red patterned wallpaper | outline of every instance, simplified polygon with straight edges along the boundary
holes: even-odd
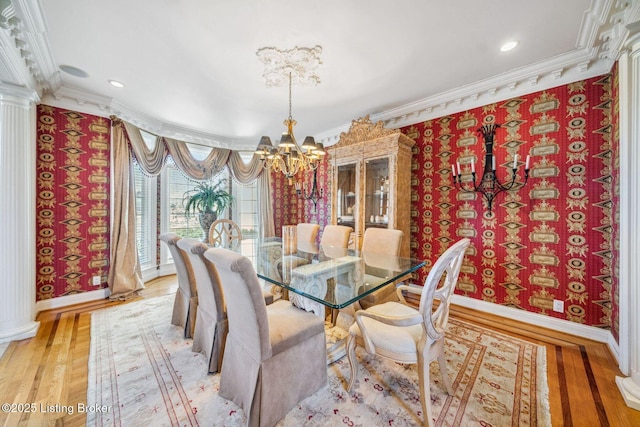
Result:
[[[305,222],[318,223],[322,230],[330,221],[330,190],[329,163],[327,155],[319,165],[317,171],[317,188],[323,190],[323,197],[318,200],[316,212],[313,211],[314,205],[311,200],[305,200],[296,194],[295,185],[289,185],[285,176],[281,173],[272,173],[272,189],[274,197],[273,202],[274,220],[276,235],[281,237],[282,225],[292,225]],[[309,194],[313,185],[313,172],[306,172],[295,176],[294,183],[299,182],[303,188],[305,184]],[[322,236],[319,234],[318,239]]]
[[[405,127],[401,130],[416,141],[412,163],[412,256],[426,260],[429,266],[452,242],[467,236],[473,240],[459,280],[457,293],[479,299],[592,326],[612,329],[614,336],[618,336],[617,311],[617,274],[614,270],[617,251],[618,164],[617,105],[617,73],[614,68],[613,73]],[[521,180],[526,156],[531,155],[530,179],[519,192],[500,194],[494,202],[494,216],[489,216],[483,203],[477,196],[469,198],[452,187],[451,164],[459,160],[464,174],[469,174],[471,157],[480,171],[484,161],[484,142],[477,129],[486,123],[499,123],[494,146],[499,177],[504,181],[510,172],[514,154],[518,154]],[[273,174],[273,189],[277,234],[283,224],[293,224],[309,220],[309,201],[303,206],[283,176]],[[330,209],[324,200],[319,203],[318,221],[323,227],[330,219]],[[564,313],[552,311],[554,298],[565,302]],[[329,188],[326,162],[317,178]],[[417,280],[422,284],[429,270],[423,268]],[[309,186],[312,175],[305,176]]]
[[[617,63],[613,66],[612,75],[612,149],[612,179],[613,195],[612,199],[613,203],[613,220],[614,224],[613,228],[612,247],[613,276],[611,284],[612,288],[611,315],[612,320],[611,329],[613,335],[617,342],[619,342],[619,276],[619,252],[620,208],[620,164],[619,155],[620,137],[619,133],[620,129],[619,122],[619,84],[618,80],[619,76]]]
[[[41,300],[99,289],[106,286],[109,254],[109,189],[110,121],[100,117],[39,105],[37,116],[37,136],[36,252],[36,300]],[[101,276],[101,286],[92,286],[92,276]]]
[[[412,256],[433,262],[450,244],[463,237],[471,237],[472,243],[463,267],[456,292],[466,296],[597,327],[611,328],[613,275],[612,271],[613,194],[612,75],[607,75],[516,98],[406,127],[401,130],[415,140],[412,183]],[[494,145],[499,178],[504,181],[510,172],[514,154],[518,154],[521,178],[524,158],[531,154],[531,174],[525,188],[513,193],[502,193],[494,202],[494,216],[489,216],[479,197],[470,198],[452,187],[451,164],[459,160],[464,174],[470,174],[470,159],[474,158],[477,168],[481,171],[484,160],[484,142],[477,128],[486,123],[499,123]],[[554,298],[565,301],[564,313],[552,312]],[[429,269],[422,269],[419,281],[423,282]]]

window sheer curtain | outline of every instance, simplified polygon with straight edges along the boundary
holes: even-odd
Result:
[[[135,192],[133,176],[134,160],[146,175],[153,176],[160,174],[168,156],[172,157],[177,167],[188,176],[196,180],[208,180],[227,166],[234,180],[246,184],[258,179],[258,195],[259,211],[262,219],[261,237],[275,236],[272,207],[270,200],[270,173],[263,173],[262,164],[257,156],[253,156],[249,164],[244,163],[239,153],[227,149],[213,148],[207,158],[201,161],[194,158],[185,142],[158,136],[153,149],[149,149],[145,143],[139,128],[112,115],[113,165],[113,183],[111,199],[113,204],[113,211],[108,282],[112,300],[131,298],[144,288],[138,255],[135,228]]]

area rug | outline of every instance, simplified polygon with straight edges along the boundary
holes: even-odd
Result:
[[[237,405],[218,396],[219,374],[207,375],[205,356],[191,351],[192,340],[183,338],[182,329],[170,324],[173,295],[133,302],[94,312],[92,316],[87,405],[93,410],[88,412],[87,425],[212,426],[241,426],[244,422],[244,413]],[[442,383],[437,363],[431,364],[431,396],[435,426],[550,426],[545,348],[451,318],[446,339],[446,356],[455,394],[449,397]],[[422,418],[416,366],[398,364],[367,354],[360,347],[357,351],[358,362],[358,379],[352,391],[347,393],[344,387],[349,376],[349,367],[346,357],[328,367],[329,384],[296,406],[279,422],[277,426],[421,426]]]

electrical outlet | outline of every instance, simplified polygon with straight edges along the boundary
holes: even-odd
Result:
[[[554,298],[553,303],[553,311],[558,312],[564,312],[564,301],[560,300],[555,300]]]
[[[93,286],[97,286],[101,285],[101,276],[93,276],[92,281]]]

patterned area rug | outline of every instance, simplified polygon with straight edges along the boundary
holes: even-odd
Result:
[[[243,411],[233,403],[218,396],[219,375],[207,375],[205,356],[191,351],[191,340],[183,338],[181,329],[170,324],[173,295],[130,303],[94,312],[92,316],[88,398],[88,407],[101,406],[101,411],[88,413],[87,425],[144,425],[163,426],[243,426]],[[431,396],[436,426],[459,426],[474,425],[497,426],[549,426],[550,420],[546,374],[545,348],[451,318],[446,343],[446,352],[456,396],[447,395],[436,363],[431,363]],[[357,354],[359,361],[358,381],[350,394],[343,389],[350,371],[346,358],[329,366],[329,385],[303,401],[279,422],[278,426],[332,426],[344,424],[354,426],[421,426],[422,417],[415,365],[402,365],[368,355],[359,347]]]

